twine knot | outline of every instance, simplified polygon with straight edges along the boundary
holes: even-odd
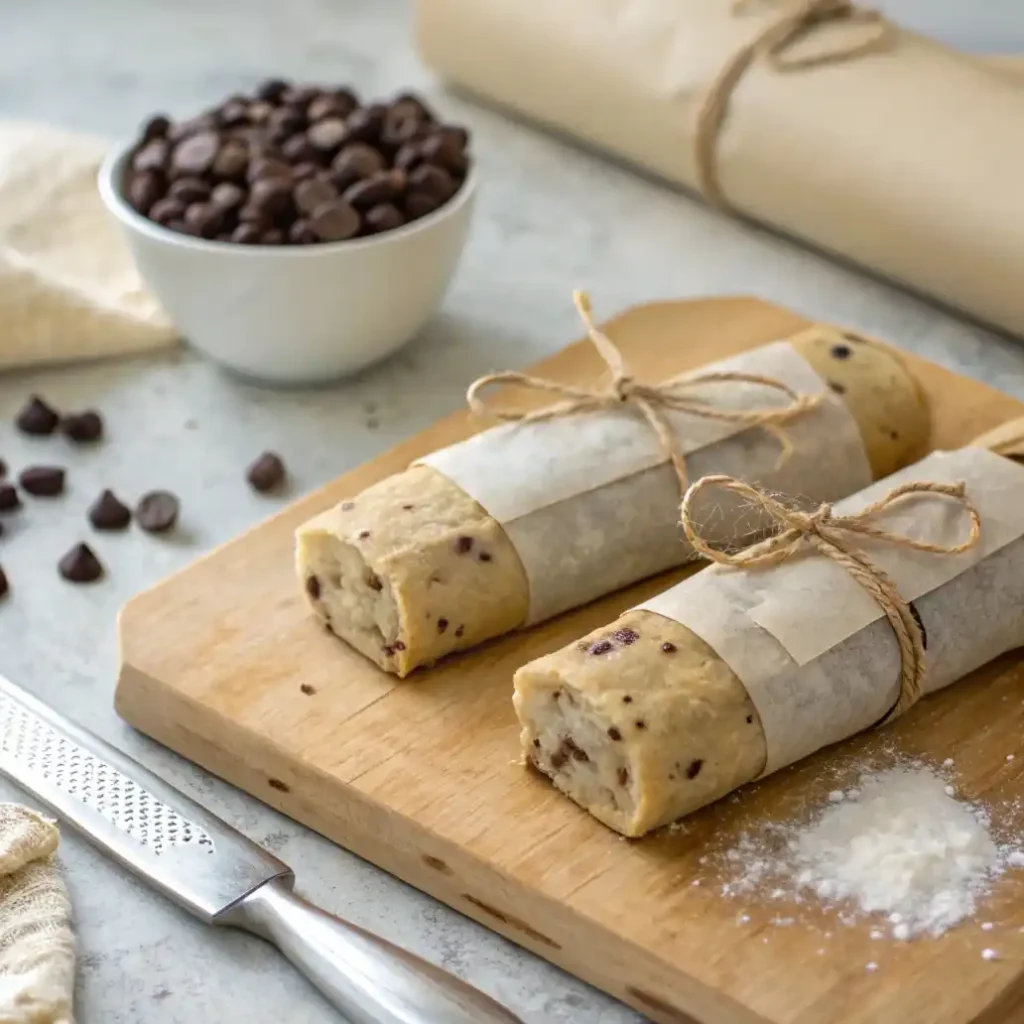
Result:
[[[780,446],[780,464],[792,453],[792,445],[782,425],[820,404],[824,396],[800,394],[779,379],[734,371],[715,371],[674,377],[657,384],[648,384],[636,379],[627,366],[620,349],[593,323],[589,296],[576,290],[573,295],[576,308],[587,329],[588,335],[608,369],[609,379],[606,385],[590,387],[570,384],[513,371],[506,371],[480,377],[468,388],[467,401],[475,414],[488,413],[505,422],[529,423],[582,413],[632,406],[637,409],[654,432],[684,491],[688,484],[684,454],[667,415],[669,411],[682,412],[695,417],[737,424],[744,428],[761,428],[775,438]],[[788,405],[763,408],[733,408],[713,405],[705,395],[691,393],[695,387],[725,383],[758,385],[777,392],[789,399]],[[483,390],[497,384],[507,384],[556,396],[561,400],[552,405],[529,412],[514,412],[493,408],[482,397]]]
[[[729,205],[718,178],[717,167],[717,142],[733,92],[745,74],[758,58],[765,58],[777,72],[788,72],[844,62],[890,49],[898,38],[898,30],[880,11],[854,4],[851,0],[794,0],[779,6],[779,15],[728,60],[710,84],[698,113],[695,138],[695,151],[698,188],[709,203],[724,209]],[[793,46],[821,26],[838,22],[865,25],[869,30],[863,38],[841,42],[830,48],[803,55],[793,55]],[[755,6],[750,0],[732,0],[733,14],[743,14]]]
[[[698,553],[719,564],[753,570],[773,567],[795,556],[807,546],[844,567],[882,609],[896,636],[901,658],[900,694],[897,701],[883,721],[889,721],[904,713],[923,696],[926,667],[924,635],[915,609],[903,599],[891,578],[854,545],[857,537],[865,537],[926,553],[955,556],[968,550],[979,541],[981,529],[980,515],[967,497],[964,483],[949,484],[925,481],[902,483],[856,514],[836,516],[831,505],[825,503],[809,513],[791,508],[759,489],[724,474],[703,477],[688,488],[681,506],[681,521],[688,540]],[[702,537],[693,517],[693,504],[699,492],[716,487],[731,491],[759,507],[778,528],[778,532],[766,540],[733,554],[713,547]],[[959,502],[970,519],[969,537],[959,544],[940,545],[887,530],[878,523],[879,516],[899,501],[914,496],[935,496]]]

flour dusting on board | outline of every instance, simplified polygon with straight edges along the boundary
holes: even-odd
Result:
[[[855,787],[830,792],[822,810],[805,824],[769,824],[756,833],[746,833],[723,856],[729,880],[722,888],[723,894],[818,903],[838,912],[841,923],[852,924],[866,915],[876,915],[892,939],[907,940],[920,936],[938,936],[974,915],[978,902],[1007,867],[1018,867],[1024,860],[1018,843],[1003,841],[994,834],[990,816],[983,807],[959,799],[945,774],[916,761],[862,774]],[[882,938],[884,933],[875,928],[871,938]]]

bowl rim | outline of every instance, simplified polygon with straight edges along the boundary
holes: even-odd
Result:
[[[472,200],[476,190],[478,178],[475,159],[471,164],[466,178],[456,194],[435,211],[396,229],[372,236],[310,245],[254,245],[206,239],[174,231],[149,219],[134,209],[123,196],[118,185],[126,162],[137,140],[111,146],[102,161],[97,174],[98,189],[105,205],[123,224],[157,242],[182,248],[209,252],[242,254],[253,259],[283,258],[308,259],[347,252],[355,252],[397,243],[418,233],[429,230],[440,222],[456,215]]]

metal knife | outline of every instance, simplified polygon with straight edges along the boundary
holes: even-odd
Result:
[[[0,675],[0,771],[81,832],[106,853],[206,923],[240,928],[273,943],[353,1024],[522,1024],[521,1020],[481,992],[448,973],[389,942],[308,903],[292,891],[294,876],[288,866],[133,760],[77,726]]]

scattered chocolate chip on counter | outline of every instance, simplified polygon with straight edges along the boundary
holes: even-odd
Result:
[[[8,594],[10,589],[8,580],[2,568],[0,568],[0,598],[2,598]]]
[[[279,487],[285,479],[286,473],[285,464],[278,454],[268,451],[260,455],[248,468],[246,478],[250,485],[258,492],[265,493],[273,490]]]
[[[180,504],[176,496],[166,491],[154,491],[146,494],[140,499],[135,512],[135,518],[141,528],[150,533],[164,533],[173,528],[177,521],[180,509]]]
[[[63,578],[74,583],[86,583],[93,582],[101,578],[104,574],[103,566],[93,551],[85,543],[79,543],[69,550],[60,560],[58,564],[58,571]]]
[[[45,436],[53,434],[59,423],[61,415],[55,410],[38,395],[32,395],[18,414],[15,420],[16,427],[23,433],[36,436]]]
[[[161,114],[150,118],[139,133],[122,186],[125,198],[139,213],[168,229],[210,240],[247,245],[309,245],[390,232],[443,206],[461,189],[469,169],[468,133],[463,127],[442,124],[421,98],[407,92],[388,102],[361,104],[351,89],[299,85],[271,78],[249,95],[233,95],[197,117],[176,124]]]
[[[0,459],[0,479],[5,478],[8,472],[8,468],[6,462],[2,459]]]
[[[103,531],[116,531],[126,529],[131,521],[132,514],[130,508],[121,502],[111,490],[105,489],[90,507],[87,514],[90,523],[95,529]]]
[[[19,477],[19,483],[22,489],[29,494],[38,497],[54,497],[63,493],[65,486],[65,471],[62,467],[48,466],[31,466],[22,471]]]
[[[99,413],[94,410],[88,410],[83,412],[65,415],[60,421],[60,430],[70,440],[77,443],[91,443],[100,439],[103,434],[103,420]]]
[[[20,497],[15,487],[10,484],[0,484],[0,512],[6,512],[18,509],[21,505]]]

